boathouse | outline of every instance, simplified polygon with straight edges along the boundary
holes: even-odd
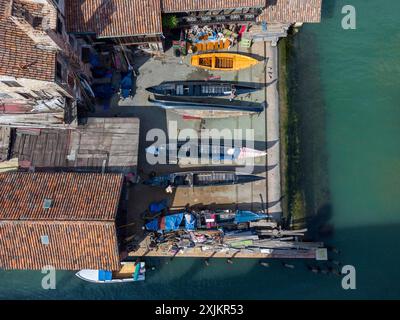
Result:
[[[123,183],[123,176],[119,174],[77,173],[0,173],[0,269],[12,269],[39,270],[46,266],[52,266],[58,270],[100,269],[109,270],[118,270],[120,266],[120,256],[116,231],[116,222]]]
[[[129,45],[137,45],[149,51],[164,51],[164,34],[170,27],[168,21],[171,16],[175,22],[173,28],[187,28],[195,25],[258,24],[262,23],[271,24],[288,24],[315,23],[320,22],[322,0],[111,0],[93,0],[89,1],[81,0],[71,0],[66,3],[66,19],[67,29],[70,34],[85,38],[87,43],[109,43]]]
[[[112,172],[136,175],[138,159],[139,132],[140,122],[139,118],[101,118],[91,117],[86,119],[86,123],[80,125],[74,129],[37,129],[0,127],[0,162],[10,160],[16,161],[20,170],[84,172]]]

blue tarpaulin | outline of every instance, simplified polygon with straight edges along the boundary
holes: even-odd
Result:
[[[165,199],[159,202],[155,202],[151,203],[149,207],[149,211],[152,213],[156,213],[160,212],[165,209],[167,208],[167,200]]]
[[[130,96],[133,85],[132,72],[130,71],[122,78],[121,83],[121,94],[123,98],[127,98]]]
[[[249,211],[243,211],[239,210],[236,212],[235,219],[235,223],[243,223],[252,221],[256,221],[262,219],[267,219],[268,217],[268,215],[260,213],[256,213]]]
[[[110,271],[103,270],[99,270],[98,278],[100,278],[97,280],[101,281],[112,280],[112,272]]]
[[[159,229],[159,223],[158,218],[156,218],[152,220],[145,224],[145,228],[149,231],[158,231]]]
[[[196,228],[196,218],[191,214],[185,214],[185,229],[188,230],[195,230]]]
[[[169,215],[165,217],[165,231],[173,231],[178,230],[181,223],[182,223],[183,217],[183,213],[178,214],[170,215]]]

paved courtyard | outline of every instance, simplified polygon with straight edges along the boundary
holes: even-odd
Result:
[[[279,145],[279,116],[277,86],[277,55],[276,48],[270,47],[269,42],[260,41],[254,43],[251,49],[232,48],[231,51],[247,52],[264,58],[262,62],[253,67],[235,72],[228,72],[208,71],[192,67],[190,63],[190,56],[177,58],[173,56],[171,49],[162,56],[152,57],[145,55],[135,57],[134,67],[138,72],[134,94],[132,98],[114,102],[109,110],[101,112],[102,115],[113,116],[134,116],[140,118],[140,143],[139,148],[138,171],[142,179],[146,179],[151,172],[158,174],[181,171],[204,170],[244,170],[243,165],[231,161],[220,164],[198,165],[181,162],[169,164],[150,165],[146,158],[145,148],[155,142],[146,140],[146,136],[149,130],[156,128],[166,132],[171,128],[171,124],[176,124],[178,133],[187,128],[193,129],[200,134],[204,129],[229,129],[232,133],[234,129],[243,129],[243,140],[247,129],[253,129],[254,137],[249,147],[261,150],[267,150],[268,156],[255,159],[254,168],[251,173],[266,179],[243,185],[200,188],[178,188],[171,194],[167,194],[164,189],[146,186],[140,183],[131,187],[128,196],[129,200],[127,221],[131,222],[129,234],[134,234],[138,242],[143,239],[142,223],[140,216],[151,202],[167,199],[170,207],[178,210],[188,205],[200,207],[204,206],[221,209],[234,209],[265,210],[279,217],[281,212],[280,204]],[[261,103],[267,102],[265,111],[259,114],[219,119],[185,119],[181,116],[171,111],[167,111],[152,105],[148,101],[149,94],[145,89],[165,81],[188,80],[204,80],[212,76],[219,76],[221,80],[234,81],[254,82],[265,84],[265,88],[253,93],[248,96],[235,98]]]

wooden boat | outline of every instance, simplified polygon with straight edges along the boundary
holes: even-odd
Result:
[[[145,281],[145,262],[138,262],[140,263],[132,262],[121,262],[121,269],[116,272],[101,270],[83,269],[76,273],[77,277],[83,280],[94,283],[119,283],[124,282]]]
[[[163,187],[200,187],[217,186],[241,184],[253,182],[265,179],[266,178],[253,175],[242,174],[238,174],[234,172],[226,171],[199,171],[195,172],[185,172],[173,173],[152,178],[144,182],[147,185]]]
[[[146,152],[155,156],[168,155],[172,151],[176,154],[178,159],[217,160],[232,160],[230,161],[249,159],[265,156],[267,152],[245,147],[227,147],[219,146],[215,147],[208,145],[202,145],[186,143],[181,145],[173,144],[162,144],[157,146],[153,145],[147,148],[146,147]]]
[[[188,97],[183,97],[161,96],[155,95],[153,99],[149,97],[149,102],[157,106],[167,110],[171,110],[177,113],[185,116],[186,115],[193,117],[206,118],[221,118],[233,116],[248,115],[254,113],[259,113],[263,111],[266,105],[264,104],[246,101],[229,101],[228,99],[206,98],[192,99]]]
[[[263,87],[259,84],[242,82],[226,81],[168,81],[152,87],[147,88],[146,90],[154,94],[169,96],[188,97],[208,97],[229,96],[233,94],[237,95],[246,94],[256,91]]]
[[[225,71],[236,71],[247,68],[257,64],[259,61],[249,56],[237,53],[220,53],[210,53],[194,55],[191,60],[191,64],[194,66],[210,70]]]

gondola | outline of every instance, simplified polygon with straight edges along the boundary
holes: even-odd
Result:
[[[155,156],[164,155],[169,155],[171,151],[175,151],[178,159],[192,159],[221,160],[229,160],[234,161],[238,160],[251,159],[264,156],[268,153],[267,152],[245,147],[231,147],[202,145],[186,143],[181,145],[168,144],[154,145],[146,148],[146,152]]]
[[[164,187],[199,187],[218,186],[242,184],[253,182],[265,179],[264,177],[254,176],[256,175],[239,174],[235,172],[225,171],[197,171],[195,172],[185,172],[173,173],[154,177],[144,181],[144,184],[153,186]]]
[[[258,90],[262,88],[262,84],[230,81],[167,81],[155,86],[150,87],[146,89],[149,92],[155,94],[168,96],[189,97],[215,97],[237,95],[247,94]]]
[[[165,96],[155,95],[154,98],[148,97],[149,102],[161,108],[173,111],[179,114],[202,118],[221,118],[233,116],[248,115],[254,113],[260,113],[265,109],[265,105],[266,104],[246,101],[231,101],[227,99],[209,98],[195,99],[180,97]]]

